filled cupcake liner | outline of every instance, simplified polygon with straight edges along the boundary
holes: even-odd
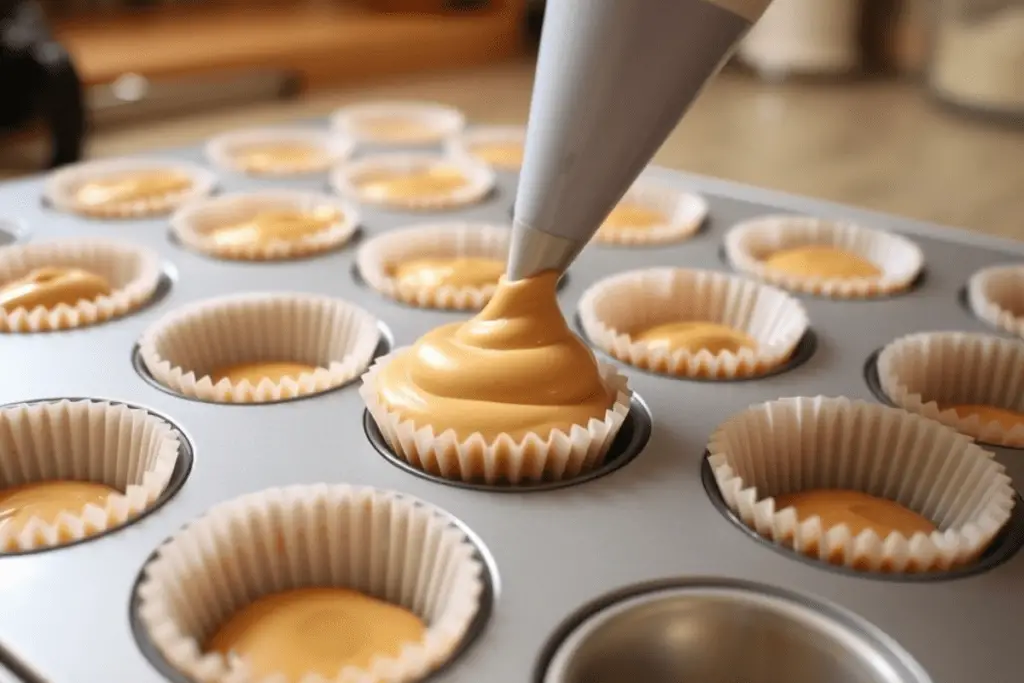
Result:
[[[142,218],[167,214],[191,201],[207,196],[212,193],[218,182],[214,173],[195,164],[170,159],[148,158],[122,158],[82,162],[66,166],[52,173],[45,182],[44,195],[55,209],[95,218],[115,219],[120,218]],[[180,172],[191,177],[192,185],[186,190],[150,198],[100,206],[82,204],[75,196],[76,189],[84,183],[108,176],[147,171],[169,171]]]
[[[63,512],[52,522],[34,516],[18,533],[9,528],[0,528],[0,553],[54,547],[89,537],[124,524],[152,506],[168,486],[179,455],[180,442],[170,425],[145,411],[120,404],[88,400],[61,400],[17,405],[0,409],[0,490],[33,483],[66,480],[100,483],[116,489],[121,493],[111,494],[103,507],[92,504]]]
[[[619,360],[644,369],[677,376],[729,379],[756,376],[770,371],[789,360],[808,328],[808,316],[800,302],[782,290],[739,277],[712,271],[666,268],[655,268],[626,272],[601,280],[586,290],[579,304],[580,322],[587,337],[598,347]],[[738,353],[726,351],[716,354],[704,349],[695,354],[685,349],[670,350],[632,339],[631,334],[640,329],[677,321],[703,321],[721,324],[748,333],[757,343],[757,349],[743,349]]]
[[[335,167],[331,174],[331,184],[335,191],[351,200],[368,204],[399,209],[428,211],[450,209],[475,203],[487,196],[495,186],[496,178],[494,171],[487,166],[467,157],[447,156],[431,153],[385,153],[364,157]],[[459,168],[468,181],[466,185],[457,189],[428,196],[410,197],[392,197],[382,198],[369,195],[359,187],[359,179],[366,174],[385,171],[408,172],[436,165],[453,166]]]
[[[745,524],[767,539],[814,558],[860,570],[899,573],[915,573],[947,570],[976,561],[1009,519],[1016,498],[1003,466],[968,438],[945,426],[899,409],[842,398],[786,398],[754,406],[724,422],[713,434],[708,447],[710,464],[725,503]],[[930,534],[918,533],[909,538],[895,532],[883,539],[870,529],[853,536],[846,525],[823,529],[819,516],[798,520],[793,507],[777,510],[775,496],[812,489],[853,490],[892,500],[934,522],[938,530]]]
[[[369,364],[381,338],[377,320],[365,310],[343,300],[305,294],[276,293],[228,296],[196,303],[168,313],[144,332],[139,343],[139,354],[147,370],[158,383],[183,396],[221,403],[256,403],[282,400],[321,392],[343,385],[358,376]],[[275,382],[265,378],[255,385],[246,380],[234,384],[226,378],[214,384],[210,374],[220,368],[248,362],[292,362],[309,364],[318,368],[313,372]]]
[[[349,241],[357,229],[360,219],[358,211],[352,204],[336,197],[309,192],[288,190],[268,190],[220,196],[193,203],[179,210],[171,218],[172,231],[181,242],[192,249],[218,258],[238,260],[280,260],[307,256],[338,248]],[[293,240],[281,240],[260,244],[220,244],[209,236],[217,228],[245,221],[263,211],[286,210],[310,211],[322,207],[329,207],[340,212],[340,219],[324,230]]]
[[[347,667],[329,680],[312,673],[302,681],[333,683],[402,683],[420,680],[451,657],[465,637],[479,609],[483,569],[471,540],[445,513],[413,498],[392,492],[334,484],[316,484],[265,490],[221,503],[172,537],[147,566],[138,590],[138,617],[155,646],[174,667],[196,680],[206,683],[277,683],[281,678],[255,678],[244,659],[203,651],[203,645],[231,615],[260,597],[288,590],[311,587],[336,587],[354,590],[404,608],[422,618],[427,628],[421,640],[405,643],[397,657],[376,657],[368,668]]]
[[[479,223],[444,223],[446,224],[421,225],[384,233],[364,243],[357,252],[357,263],[360,275],[372,288],[393,299],[421,307],[457,310],[480,310],[495,293],[498,283],[477,287],[458,287],[445,285],[436,287],[411,286],[396,279],[389,270],[396,265],[413,259],[470,257],[493,258],[504,262],[507,258],[512,231],[507,227]]]
[[[376,146],[413,147],[439,144],[446,139],[461,132],[466,124],[465,116],[455,108],[431,102],[397,101],[381,101],[348,106],[337,110],[331,116],[332,128],[359,144]],[[393,118],[414,122],[425,129],[422,135],[403,139],[395,139],[375,135],[361,127],[366,121]]]
[[[475,151],[478,147],[490,144],[516,144],[525,145],[526,126],[508,126],[479,126],[465,131],[449,139],[446,145],[447,152],[453,156],[461,156],[468,157],[499,170],[508,171],[514,171],[519,169],[519,165],[491,164],[477,155]]]
[[[943,423],[962,433],[989,444],[1011,447],[1024,447],[1024,422],[1008,430],[997,422],[985,423],[975,415],[964,419],[948,406],[958,405],[982,405],[998,407],[1024,414],[1024,344],[1019,340],[1005,339],[990,335],[953,332],[916,333],[900,338],[887,345],[878,356],[877,367],[881,388],[891,401],[904,409]]]
[[[696,234],[707,218],[709,208],[705,199],[697,194],[676,189],[641,179],[626,194],[621,201],[638,204],[661,213],[668,218],[664,223],[648,228],[615,228],[602,226],[595,235],[595,241],[599,243],[618,245],[634,245],[661,244],[682,241]]]
[[[611,365],[599,364],[604,383],[616,391],[614,402],[602,420],[593,419],[586,425],[574,425],[569,432],[554,430],[545,440],[532,433],[517,441],[507,434],[501,434],[489,442],[480,432],[461,439],[451,428],[437,435],[431,425],[418,425],[401,417],[381,402],[377,383],[381,369],[407,347],[382,357],[364,374],[360,392],[370,414],[394,454],[415,468],[450,480],[514,485],[531,482],[567,480],[589,472],[602,464],[630,409],[631,392],[626,378]]]
[[[970,280],[968,286],[968,298],[971,309],[977,317],[1005,331],[1024,337],[1024,265],[1007,265],[987,268],[976,273]]]
[[[259,177],[279,177],[322,173],[326,172],[335,164],[347,159],[354,147],[353,142],[340,134],[309,128],[256,128],[239,130],[217,136],[208,141],[205,148],[206,157],[215,165],[226,170]],[[323,152],[323,160],[314,161],[283,163],[267,169],[252,169],[237,156],[248,148],[269,144],[299,144],[317,148]]]
[[[111,293],[89,301],[82,300],[73,305],[61,304],[51,308],[37,306],[31,310],[21,307],[14,309],[0,308],[0,332],[25,333],[71,329],[99,323],[122,316],[140,307],[152,298],[160,283],[161,269],[159,254],[150,249],[126,243],[94,239],[65,239],[46,242],[37,242],[0,248],[0,285],[24,277],[34,270],[47,267],[81,268],[104,277],[111,286]]]
[[[727,233],[724,246],[729,262],[738,270],[789,290],[838,298],[865,298],[892,294],[907,289],[919,275],[923,267],[923,254],[918,246],[909,240],[895,234],[850,223],[798,216],[781,215],[761,217],[739,224]],[[864,278],[833,278],[803,277],[780,272],[765,265],[764,260],[776,251],[812,245],[831,247],[858,255],[870,261],[883,272],[881,276]]]

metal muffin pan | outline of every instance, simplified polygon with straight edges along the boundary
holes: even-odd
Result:
[[[217,405],[193,401],[162,391],[140,377],[130,358],[142,330],[164,313],[189,302],[231,293],[293,291],[327,294],[350,300],[377,315],[399,348],[464,313],[417,310],[382,297],[353,279],[354,246],[298,261],[258,264],[213,260],[172,243],[166,218],[115,222],[92,221],[44,208],[39,177],[0,185],[0,215],[18,219],[22,241],[89,235],[131,241],[158,249],[173,281],[164,298],[130,316],[91,328],[59,333],[0,336],[0,404],[50,397],[92,397],[139,405],[167,417],[184,435],[195,454],[188,478],[170,501],[137,523],[86,543],[42,553],[0,557],[0,656],[14,680],[54,683],[160,683],[167,680],[136,645],[129,614],[133,585],[147,558],[167,536],[220,501],[267,487],[316,482],[345,482],[398,490],[437,504],[475,533],[493,571],[494,602],[479,637],[454,661],[431,678],[439,683],[576,683],[581,677],[550,678],[546,664],[572,616],[586,605],[658,580],[673,579],[672,591],[705,584],[743,601],[694,599],[694,612],[647,623],[652,656],[689,625],[728,637],[779,639],[778,628],[829,628],[843,663],[819,664],[800,676],[794,664],[772,671],[780,659],[760,644],[708,653],[700,671],[707,681],[869,683],[1012,683],[1024,677],[1019,618],[1024,611],[1024,553],[1017,553],[982,573],[949,581],[900,582],[841,572],[770,548],[739,530],[705,492],[701,471],[707,438],[720,422],[751,404],[787,396],[824,394],[876,400],[864,376],[870,354],[897,336],[922,330],[994,331],[959,303],[958,292],[978,268],[1024,258],[1024,245],[661,169],[649,169],[652,178],[704,194],[711,208],[708,226],[687,242],[647,248],[592,245],[583,252],[558,296],[570,321],[583,291],[599,278],[631,268],[674,266],[729,270],[718,257],[723,235],[737,221],[780,211],[848,219],[908,235],[924,250],[928,275],[909,294],[876,301],[839,301],[803,296],[816,342],[809,357],[785,372],[751,382],[691,382],[623,367],[653,418],[649,438],[637,457],[603,475],[551,490],[499,493],[444,484],[411,473],[380,456],[364,430],[364,408],[354,384],[316,397],[268,405]],[[363,237],[412,224],[451,220],[507,221],[515,190],[515,174],[500,173],[498,189],[482,204],[446,213],[405,213],[363,207]],[[325,177],[260,181],[222,173],[221,192],[281,187],[328,191]],[[1024,482],[1024,451],[993,449],[1016,482]],[[811,634],[787,631],[797,659],[812,661]],[[720,670],[722,661],[764,656],[762,669]],[[163,153],[170,158],[204,161],[199,147]],[[750,631],[736,627],[745,609],[756,612]],[[878,675],[878,657],[904,666]]]

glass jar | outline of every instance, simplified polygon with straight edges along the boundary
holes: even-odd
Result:
[[[936,0],[934,29],[927,75],[930,89],[934,96],[944,102],[973,111],[1009,117],[1024,122],[1024,0]]]

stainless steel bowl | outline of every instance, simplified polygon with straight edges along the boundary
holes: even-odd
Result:
[[[898,644],[853,614],[765,586],[716,580],[696,581],[652,588],[609,604],[584,618],[555,649],[542,679],[543,683],[932,683],[926,672]]]

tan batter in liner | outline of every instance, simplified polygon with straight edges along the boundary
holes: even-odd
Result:
[[[358,202],[409,210],[441,210],[467,205],[482,200],[495,186],[495,174],[488,166],[465,157],[445,156],[427,153],[405,154],[394,153],[365,157],[338,167],[332,173],[332,184],[340,194]]]

